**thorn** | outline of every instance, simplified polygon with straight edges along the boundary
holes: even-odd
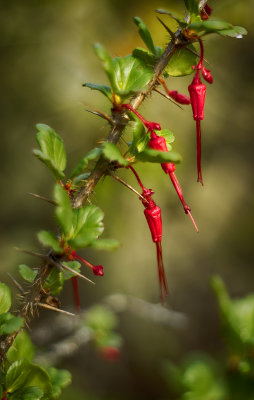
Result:
[[[43,196],[33,193],[28,192],[27,194],[35,198],[38,198],[47,202],[54,205],[57,205],[57,203],[53,200],[47,198]]]
[[[119,177],[115,175],[111,174],[109,174],[109,176],[122,184],[128,188],[140,197],[139,198],[143,199],[141,200],[147,201],[139,192],[126,182],[124,181]]]
[[[95,285],[95,282],[94,282],[85,276],[81,274],[73,269],[67,266],[62,263],[58,263],[51,259],[50,258],[50,262],[57,267],[62,269],[63,268],[74,274],[74,275],[91,283],[94,285]]]
[[[152,89],[157,92],[161,95],[169,100],[181,109],[184,110],[179,104],[168,95],[162,92],[157,88]]]
[[[184,49],[190,52],[199,58],[200,58],[200,55],[195,51],[191,49],[186,46],[185,45]],[[212,65],[207,59],[203,58],[203,62],[204,60],[211,68],[212,66]],[[196,40],[195,42],[197,42]]]
[[[171,37],[173,42],[175,42],[175,35],[165,23],[157,16],[156,16],[159,21],[167,31],[170,35]]]
[[[18,283],[10,273],[7,273],[7,274],[12,281],[20,291],[22,294],[23,296],[25,293],[25,292],[21,285]]]
[[[48,304],[38,302],[37,305],[43,308],[55,311],[61,313],[65,314],[66,315],[76,317],[76,315],[67,311],[53,307],[54,306],[46,305]]]
[[[42,254],[37,253],[32,251],[27,250],[16,247],[14,247],[14,250],[30,255],[35,256],[37,257],[46,260],[44,259],[48,259],[48,257]]]
[[[114,124],[112,118],[107,114],[101,111],[94,109],[86,109],[87,112],[91,113],[100,117],[106,120],[113,126]]]

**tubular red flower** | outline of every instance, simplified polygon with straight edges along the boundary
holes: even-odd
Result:
[[[161,127],[159,123],[154,122],[150,122],[148,121],[140,114],[134,109],[133,108],[130,104],[122,104],[121,107],[130,111],[134,113],[140,120],[145,126],[148,130],[149,131],[157,130],[161,130]]]

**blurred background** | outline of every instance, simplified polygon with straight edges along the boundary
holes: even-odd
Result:
[[[232,296],[241,296],[253,291],[254,271],[252,267],[254,198],[252,185],[254,80],[253,75],[253,46],[254,0],[214,0],[209,2],[214,10],[213,16],[247,28],[250,34],[242,40],[210,36],[205,41],[205,54],[214,78],[214,84],[208,87],[203,125],[203,168],[204,188],[196,182],[195,126],[190,108],[181,110],[156,93],[142,105],[141,112],[148,119],[160,122],[163,127],[171,129],[175,135],[174,149],[183,155],[183,163],[177,167],[177,175],[200,230],[198,235],[183,210],[169,180],[159,166],[145,164],[136,167],[145,185],[155,190],[154,199],[162,209],[164,234],[163,241],[164,260],[170,293],[166,306],[169,312],[164,318],[159,308],[136,312],[140,304],[159,303],[155,250],[143,213],[143,208],[135,195],[108,177],[97,186],[92,201],[105,211],[105,236],[120,239],[121,247],[113,253],[89,251],[83,253],[91,262],[104,265],[105,277],[97,279],[95,288],[80,281],[81,298],[84,310],[95,304],[100,304],[110,299],[118,313],[118,330],[123,340],[120,360],[111,363],[101,358],[91,344],[82,346],[79,350],[57,360],[57,366],[69,369],[73,375],[73,384],[62,394],[61,399],[140,399],[174,399],[163,371],[163,362],[168,359],[178,362],[190,351],[206,351],[219,357],[223,348],[215,299],[208,282],[214,273],[221,274]],[[36,267],[36,260],[13,251],[14,246],[35,250],[40,249],[35,234],[42,229],[54,229],[51,206],[28,196],[28,191],[51,197],[54,184],[45,167],[32,156],[32,149],[36,147],[35,124],[39,122],[51,125],[64,140],[68,153],[69,172],[86,152],[107,136],[108,128],[104,121],[85,111],[88,105],[109,112],[110,105],[102,95],[82,87],[82,82],[108,83],[93,50],[93,42],[101,42],[112,56],[125,56],[135,47],[142,44],[132,20],[133,15],[139,15],[149,27],[157,45],[165,45],[168,40],[167,34],[155,17],[155,8],[164,8],[181,14],[184,9],[183,2],[175,0],[102,0],[95,2],[91,0],[1,0],[0,34],[1,106],[1,228],[0,235],[1,257],[1,279],[7,282],[6,271],[11,271],[16,277],[18,264],[24,263]],[[35,342],[42,347],[60,338],[45,339],[48,330],[57,323],[53,314],[42,313],[42,317],[33,324]],[[169,88],[187,94],[187,87],[192,77],[168,79]],[[67,284],[61,297],[63,308],[73,310],[71,287]],[[133,177],[126,171],[120,171],[118,175],[136,187]],[[172,22],[164,16],[164,21],[174,28]]]

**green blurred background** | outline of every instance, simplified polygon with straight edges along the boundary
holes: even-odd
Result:
[[[124,340],[121,360],[110,364],[100,359],[90,346],[82,348],[73,356],[61,361],[59,366],[70,369],[73,374],[73,384],[60,398],[87,399],[154,399],[173,398],[162,373],[163,359],[179,360],[190,350],[203,350],[219,355],[222,347],[215,301],[209,286],[210,277],[216,272],[223,277],[231,294],[239,296],[253,290],[254,272],[252,268],[253,242],[253,210],[254,200],[252,186],[253,126],[253,46],[254,0],[215,0],[210,2],[216,17],[247,28],[250,34],[242,40],[212,36],[205,39],[205,56],[210,62],[215,84],[208,87],[203,129],[203,169],[204,187],[196,183],[195,144],[195,127],[190,109],[180,110],[156,93],[142,105],[141,111],[148,119],[158,121],[166,128],[172,129],[176,137],[174,148],[182,154],[184,162],[177,167],[177,175],[182,185],[186,201],[190,204],[201,233],[196,234],[181,206],[167,176],[163,174],[159,166],[142,165],[137,167],[145,185],[155,190],[155,200],[162,207],[164,236],[163,240],[165,265],[170,293],[167,303],[168,308],[184,314],[188,321],[184,328],[173,324],[162,324],[128,311],[121,313],[119,328]],[[104,121],[86,112],[87,105],[109,112],[109,105],[103,96],[81,87],[84,82],[108,83],[91,46],[95,42],[101,42],[113,56],[124,56],[141,43],[131,17],[138,15],[147,23],[158,45],[166,44],[168,39],[166,32],[156,19],[154,9],[164,8],[181,13],[184,9],[182,0],[151,0],[141,1],[103,0],[95,2],[91,0],[1,0],[0,70],[2,78],[1,93],[1,205],[1,278],[7,282],[6,270],[16,274],[18,264],[25,263],[36,266],[34,259],[18,254],[13,250],[14,246],[37,250],[39,246],[35,234],[41,229],[54,229],[51,206],[27,196],[28,191],[51,197],[53,182],[46,169],[32,155],[31,151],[35,146],[35,124],[41,122],[52,126],[63,138],[68,151],[69,172],[81,157],[100,140],[107,136],[108,128]],[[83,254],[93,262],[104,265],[105,276],[93,287],[80,282],[83,308],[101,302],[108,294],[119,293],[141,298],[150,302],[158,302],[158,290],[155,251],[143,214],[142,207],[135,195],[108,177],[97,186],[92,201],[105,211],[106,236],[118,238],[122,245],[116,252],[108,254],[90,251]],[[187,87],[191,80],[191,76],[167,80],[170,88],[187,94]],[[71,287],[66,287],[62,296],[64,308],[72,308]],[[54,315],[43,314],[39,326],[54,324]],[[118,174],[135,186],[135,181],[125,170]]]

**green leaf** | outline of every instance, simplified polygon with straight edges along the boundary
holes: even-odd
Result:
[[[112,143],[109,142],[105,142],[103,145],[103,149],[102,151],[105,158],[112,162],[117,162],[118,164],[122,166],[126,166],[129,164],[127,160],[123,158],[117,146]]]
[[[89,247],[91,247],[98,250],[104,250],[111,251],[117,249],[120,245],[119,241],[114,239],[98,239],[94,241],[90,243],[89,242]]]
[[[54,191],[54,200],[56,201],[57,205],[55,212],[56,217],[61,228],[66,237],[69,233],[71,229],[72,225],[73,213],[71,203],[68,195],[66,191],[60,185],[56,185]]]
[[[57,295],[62,291],[64,280],[64,276],[63,272],[58,269],[57,267],[53,267],[43,286],[45,289],[49,289],[51,294],[53,295]]]
[[[24,386],[28,379],[28,378],[30,371],[29,367],[30,365],[29,363],[23,360],[19,361],[17,361],[12,364],[11,365],[8,369],[5,378],[5,384],[6,390],[10,393],[11,393],[17,390],[23,386]]]
[[[136,159],[139,161],[145,162],[160,163],[166,163],[168,162],[177,163],[181,162],[182,158],[181,158],[180,154],[179,154],[175,152],[165,152],[152,149],[146,149],[136,155]]]
[[[0,314],[7,312],[8,312],[11,306],[12,302],[12,295],[11,291],[7,285],[1,282],[0,283]]]
[[[32,269],[26,265],[24,264],[20,264],[18,268],[19,269],[19,273],[24,280],[30,283],[33,283],[35,278],[38,272]]]
[[[7,353],[7,357],[8,361],[12,363],[19,360],[26,360],[30,362],[33,361],[34,355],[34,347],[32,342],[29,336],[25,330],[22,330],[16,337],[13,343],[9,349]]]
[[[176,51],[171,58],[166,68],[165,67],[165,72],[172,76],[178,77],[180,76],[184,76],[193,73],[193,67],[191,66],[196,65],[197,57],[197,56],[184,48],[181,48]],[[196,51],[194,45],[190,45],[186,47],[193,51]]]
[[[117,325],[117,319],[114,313],[107,308],[103,306],[98,305],[93,307],[88,311],[87,312],[85,316],[85,322],[86,326],[87,326],[96,331],[96,330],[100,330],[109,331],[114,329]]]
[[[222,30],[231,30],[233,27],[233,25],[227,22],[218,20],[210,20],[209,18],[209,20],[198,22],[191,23],[188,27],[189,30],[193,30],[197,32],[205,32],[207,33],[218,32]]]
[[[61,263],[76,271],[80,273],[81,264],[77,261],[70,261],[66,262]],[[64,280],[67,280],[76,275],[65,269],[64,270]]]
[[[138,26],[139,30],[139,34],[149,50],[152,54],[156,55],[156,50],[151,36],[150,32],[145,24],[142,19],[136,16],[135,15],[134,20],[135,24]]]
[[[132,53],[133,57],[134,57],[141,60],[142,63],[151,68],[153,68],[155,65],[158,58],[153,55],[149,50],[144,49],[140,47],[138,47],[134,49]]]
[[[147,134],[143,124],[138,120],[136,120],[136,121],[132,123],[133,131],[132,129],[133,135],[133,139],[131,144],[129,148],[130,153],[134,155],[142,151],[146,148],[149,141],[149,135]]]
[[[231,29],[222,30],[218,31],[218,35],[219,34],[223,36],[227,36],[235,38],[241,38],[248,33],[246,29],[244,27],[238,26],[233,26],[233,28]]]
[[[87,87],[93,90],[95,90],[100,92],[104,95],[112,102],[112,95],[111,88],[107,86],[99,84],[91,83],[86,83],[81,86],[86,87]]]
[[[43,395],[43,391],[37,387],[29,387],[19,390],[16,392],[15,393],[11,399],[16,400],[37,400],[41,399]],[[14,397],[15,394],[15,399]]]
[[[100,155],[102,151],[100,148],[93,148],[86,154],[78,164],[73,171],[71,175],[71,178],[77,177],[79,175],[85,170],[88,165],[89,161],[91,161],[97,159]]]
[[[92,173],[83,173],[75,177],[74,181],[74,185],[76,185],[82,182],[83,181],[88,179],[91,174]]]
[[[46,371],[46,370],[39,366],[35,364],[29,364],[29,374],[26,381],[25,382],[25,387],[37,387],[43,391],[44,395],[50,394],[52,391],[52,385],[51,385],[49,376]]]
[[[111,57],[101,44],[97,43],[94,45],[94,49],[96,54],[98,58],[102,61],[104,70],[106,73],[113,88],[112,83],[114,79],[113,67],[113,63]]]
[[[96,239],[103,233],[104,227],[102,222],[104,215],[101,209],[93,205],[91,205],[84,208],[75,209],[74,212],[73,225],[70,233],[70,237],[69,242],[72,248],[75,249],[86,247],[90,243]]]
[[[40,147],[40,150],[34,150],[33,153],[49,168],[56,180],[62,179],[65,176],[63,172],[66,166],[66,153],[64,145],[62,140],[56,133],[53,129],[48,126],[44,124],[37,124],[36,126],[39,132],[35,135],[38,143]]]
[[[38,239],[45,247],[49,247],[53,249],[56,253],[62,253],[63,251],[64,250],[60,247],[59,242],[55,234],[51,233],[53,232],[46,231],[42,230],[44,231],[40,231],[37,235]]]
[[[3,335],[9,335],[14,332],[21,328],[23,326],[24,322],[23,318],[19,317],[15,317],[15,316],[8,312],[1,314],[0,315],[0,336]]]
[[[142,89],[148,84],[151,79],[153,75],[153,69],[146,65],[138,59],[132,56],[133,55],[128,55],[123,58],[119,57],[113,59],[114,73],[113,78],[114,78],[111,84],[114,92],[120,96],[126,98],[138,91]]]
[[[52,399],[54,399],[61,395],[62,389],[69,385],[71,382],[71,375],[69,371],[65,370],[61,370],[51,367],[52,368],[47,368],[47,372],[49,376],[51,384],[52,384],[52,391],[51,395]]]
[[[199,0],[184,0],[185,5],[188,11],[191,15],[199,16]]]
[[[158,131],[156,129],[156,134],[165,138],[168,151],[171,151],[172,149],[172,145],[171,147],[170,143],[173,143],[175,139],[173,132],[167,129],[163,129]]]

